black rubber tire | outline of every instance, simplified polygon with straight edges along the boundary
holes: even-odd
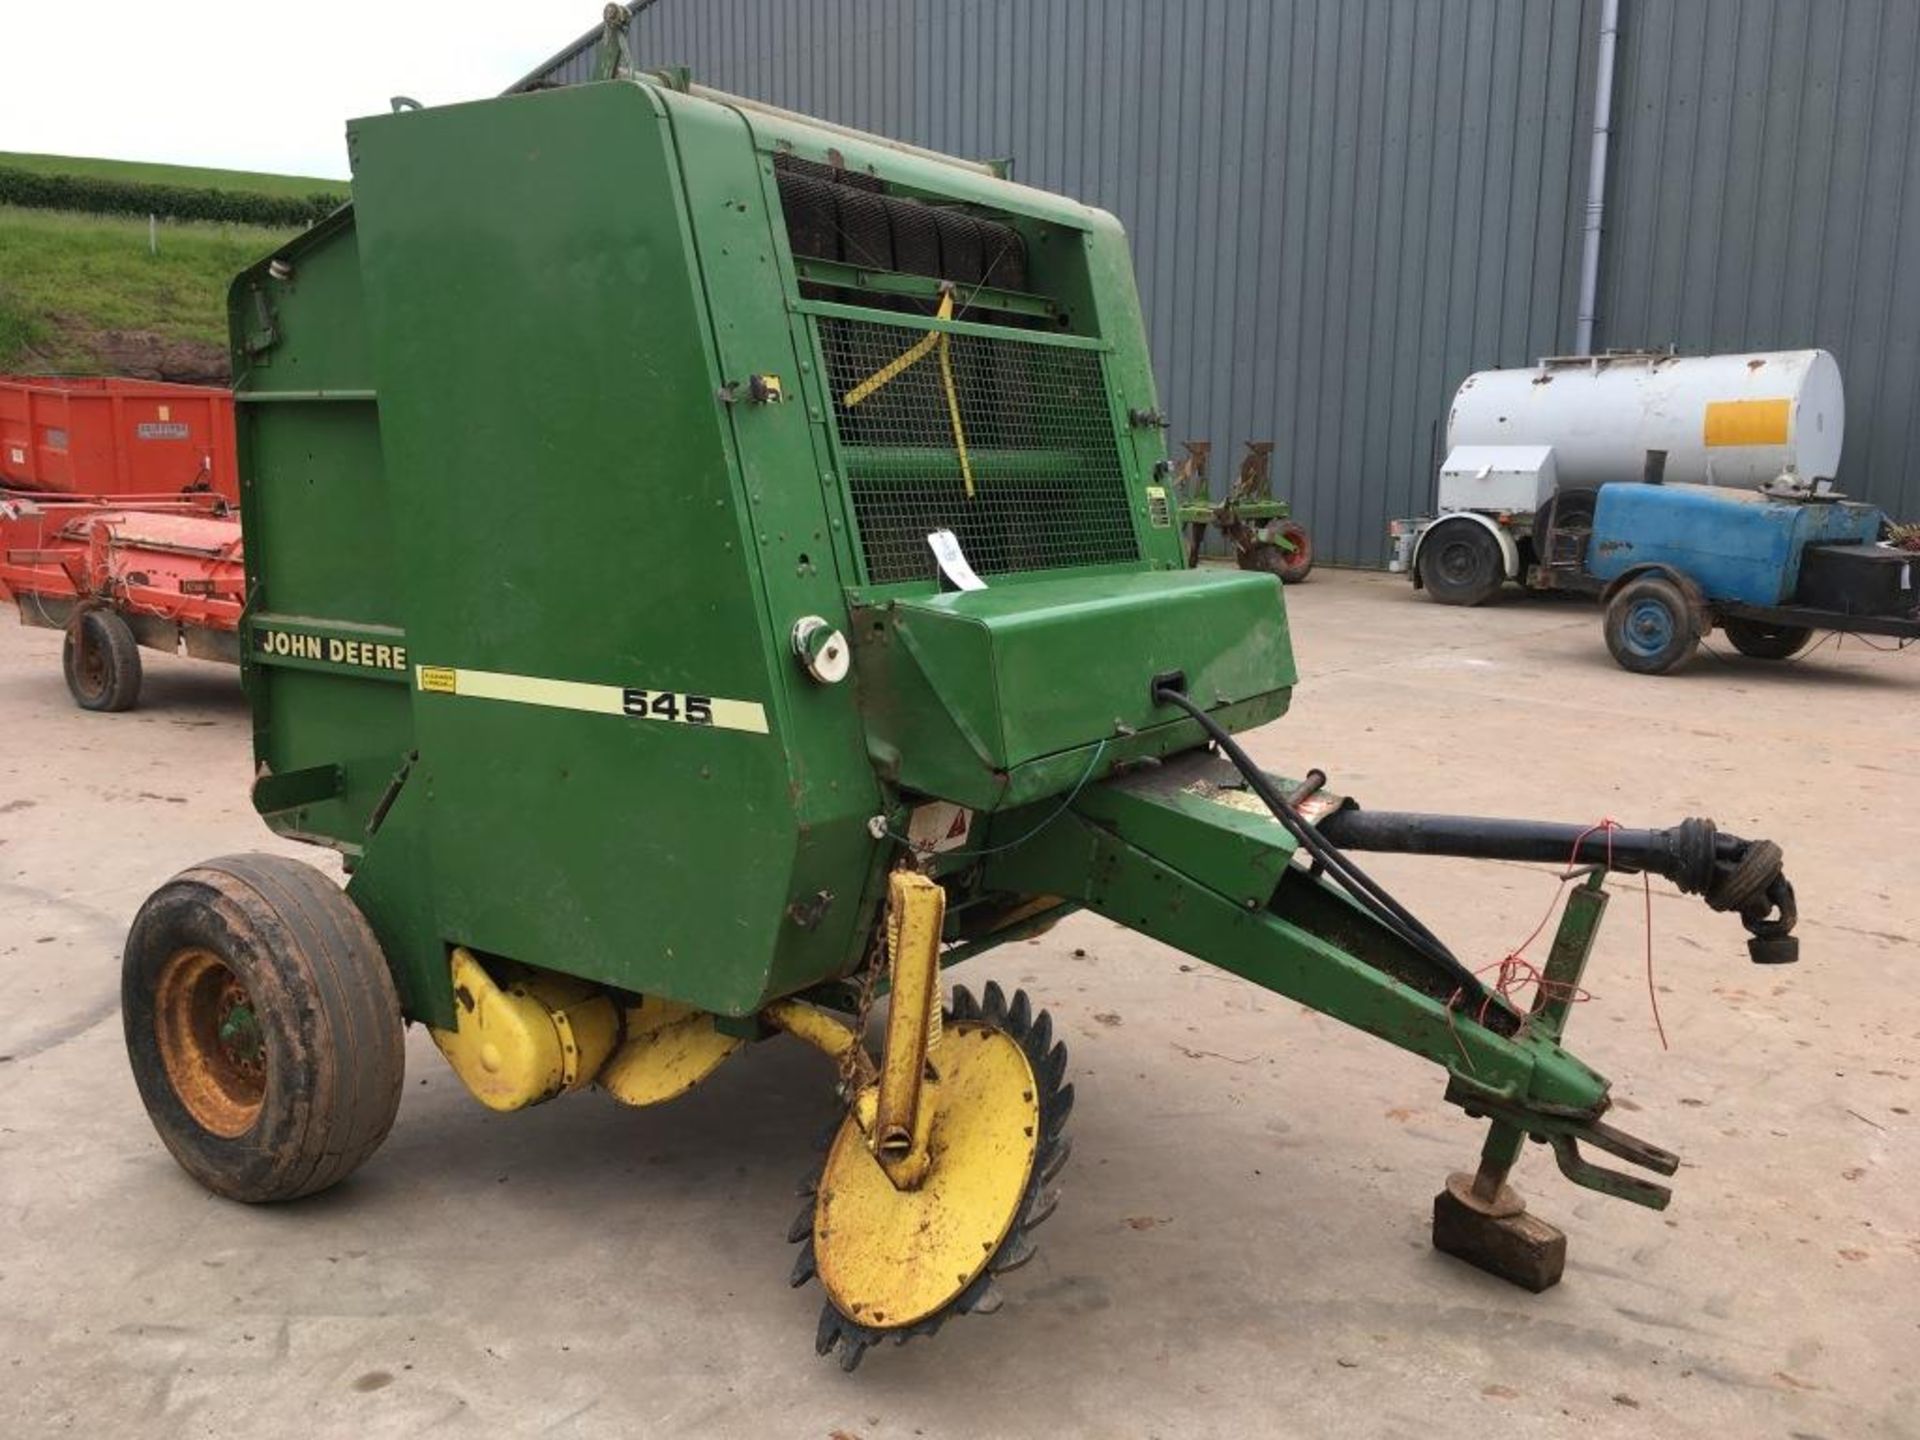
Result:
[[[1290,552],[1283,551],[1279,573],[1284,584],[1291,585],[1302,583],[1310,576],[1314,565],[1313,548],[1309,532],[1298,522],[1290,519],[1281,521],[1278,527],[1281,534],[1293,548]]]
[[[1499,544],[1485,528],[1469,520],[1442,521],[1430,530],[1421,544],[1418,565],[1422,587],[1439,603],[1475,607],[1495,595],[1506,581],[1504,560]]]
[[[1619,666],[1634,673],[1653,675],[1668,673],[1684,664],[1696,651],[1702,637],[1687,598],[1675,583],[1659,575],[1643,575],[1628,582],[1609,600],[1604,619],[1605,642]]]
[[[1535,515],[1531,535],[1536,562],[1544,565],[1552,562],[1547,542],[1550,530],[1575,531],[1591,531],[1597,505],[1598,493],[1596,488],[1573,487],[1556,491]]]
[[[1738,652],[1751,658],[1771,660],[1784,660],[1804,649],[1814,633],[1811,628],[1776,625],[1738,618],[1725,618],[1720,624],[1728,640]]]
[[[1238,554],[1237,566],[1244,570],[1270,573],[1278,577],[1284,585],[1295,585],[1303,582],[1311,573],[1313,566],[1311,545],[1305,530],[1292,522],[1283,522],[1296,549],[1290,552],[1276,542],[1264,540],[1257,541]]]
[[[126,711],[136,705],[143,676],[137,643],[127,622],[117,613],[104,609],[87,609],[68,630],[62,649],[63,674],[72,698],[81,709],[101,713]],[[82,646],[75,646],[75,628],[81,632]]]
[[[250,854],[212,859],[178,874],[150,896],[132,923],[123,958],[123,1022],[132,1070],[151,1121],[176,1161],[207,1188],[227,1198],[252,1203],[288,1200],[327,1189],[363,1163],[386,1138],[397,1112],[404,1078],[404,1027],[397,994],[377,939],[359,910],[339,887],[310,865],[277,856]],[[264,1074],[249,1123],[224,1135],[197,1116],[209,1103],[183,1098],[163,1053],[160,1005],[177,1014],[166,977],[188,956],[211,955],[246,992],[255,1062]]]

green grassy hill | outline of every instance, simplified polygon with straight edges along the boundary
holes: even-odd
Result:
[[[155,184],[170,184],[267,195],[304,196],[317,193],[333,193],[345,200],[350,190],[345,181],[107,159],[0,151],[0,168],[14,168],[46,174],[74,175]]]
[[[225,293],[232,276],[297,232],[249,225],[162,220],[152,232],[141,217],[0,206],[0,370],[30,373],[104,373],[205,383],[225,383],[227,376]],[[348,198],[346,182],[117,160],[0,152],[0,167],[52,175],[206,188],[241,194],[299,198],[325,192]]]

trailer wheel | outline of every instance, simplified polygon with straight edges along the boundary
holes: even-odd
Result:
[[[1277,528],[1293,548],[1290,552],[1280,544],[1264,540],[1258,541],[1239,554],[1237,563],[1241,569],[1275,574],[1285,585],[1296,585],[1305,581],[1313,569],[1313,559],[1310,537],[1304,527],[1293,521],[1282,521]]]
[[[280,1201],[314,1193],[340,1181],[373,1153],[391,1128],[400,1098],[404,1067],[403,1024],[395,988],[373,930],[343,891],[313,867],[286,858],[254,854],[213,859],[176,875],[147,900],[134,920],[124,951],[122,989],[125,1038],[137,1086],[159,1136],[182,1167],[216,1194],[246,1202]]]
[[[1728,618],[1720,622],[1729,642],[1741,653],[1754,659],[1783,660],[1797,653],[1807,645],[1813,634],[1812,628],[1777,625],[1736,618]]]
[[[1505,579],[1505,564],[1498,542],[1483,527],[1470,521],[1458,520],[1435,526],[1426,537],[1419,551],[1418,568],[1422,586],[1440,603],[1475,607],[1499,591]]]
[[[1604,628],[1607,645],[1619,666],[1639,674],[1663,674],[1679,667],[1695,653],[1701,638],[1693,612],[1681,590],[1670,579],[1650,574],[1631,580],[1614,595],[1605,611]]]
[[[1272,547],[1277,553],[1277,572],[1285,585],[1302,584],[1312,572],[1314,561],[1312,541],[1306,527],[1297,521],[1289,519],[1280,521],[1276,528],[1291,550],[1278,545]]]
[[[96,712],[121,712],[132,708],[137,701],[142,679],[142,669],[137,644],[126,621],[114,611],[96,608],[83,611],[67,630],[62,657],[64,678],[74,701],[83,709]]]

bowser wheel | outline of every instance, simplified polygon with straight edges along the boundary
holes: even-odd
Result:
[[[934,1334],[952,1314],[991,1314],[1003,1304],[994,1277],[1024,1265],[1036,1252],[1030,1233],[1054,1212],[1059,1193],[1051,1186],[1071,1152],[1064,1128],[1073,1104],[1073,1087],[1065,1083],[1066,1049],[1053,1039],[1051,1019],[1017,991],[1010,1003],[998,984],[990,981],[978,1001],[963,987],[955,986],[938,1061],[940,1100],[932,1124],[932,1168],[915,1189],[897,1189],[882,1171],[852,1115],[841,1124],[788,1239],[803,1246],[789,1279],[796,1287],[818,1276],[827,1296],[816,1331],[816,1350],[823,1356],[837,1350],[841,1368],[852,1371],[872,1344]]]
[[[1701,636],[1691,607],[1676,584],[1658,575],[1644,575],[1627,583],[1610,601],[1605,612],[1604,631],[1609,650],[1620,667],[1639,674],[1665,674],[1685,663],[1696,652]]]
[[[95,608],[83,611],[67,631],[62,653],[63,673],[72,698],[83,709],[96,712],[119,712],[134,708],[142,682],[142,669],[137,644],[125,619],[111,610]]]
[[[1422,542],[1417,563],[1422,587],[1437,601],[1449,605],[1477,606],[1493,596],[1505,581],[1505,562],[1498,542],[1479,524],[1462,519],[1433,526]]]
[[[362,914],[340,888],[311,866],[283,857],[255,854],[209,860],[174,877],[148,898],[133,922],[123,955],[122,998],[126,1045],[141,1097],[159,1136],[181,1166],[212,1192],[247,1203],[287,1200],[322,1190],[341,1180],[371,1155],[389,1132],[399,1103],[404,1071],[403,1024],[397,994],[377,940]]]
[[[1742,654],[1752,658],[1772,660],[1784,660],[1799,652],[1809,643],[1813,633],[1812,628],[1777,625],[1730,617],[1723,620],[1721,626],[1729,642]]]

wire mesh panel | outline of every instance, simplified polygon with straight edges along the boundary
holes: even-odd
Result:
[[[868,580],[876,584],[938,577],[927,535],[938,529],[953,530],[976,573],[1001,574],[1136,560],[1139,552],[1098,351],[1010,338],[925,330],[915,327],[819,315],[818,327]]]

